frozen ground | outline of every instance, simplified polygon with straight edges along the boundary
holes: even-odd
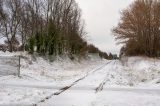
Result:
[[[37,105],[40,106],[160,106],[160,60],[143,57],[135,57],[123,58],[121,61],[117,60],[110,61],[101,59],[96,56],[89,56],[85,59],[71,61],[68,57],[60,57],[54,58],[54,62],[50,62],[42,57],[33,57],[25,53],[2,53],[1,51],[0,55],[2,56],[6,55],[8,56],[20,54],[24,56],[21,60],[21,77],[19,78],[15,76],[0,76],[0,105],[5,106],[3,105],[13,106],[11,105],[20,106],[26,105],[33,106]]]

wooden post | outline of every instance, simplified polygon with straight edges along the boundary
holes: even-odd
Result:
[[[21,68],[20,59],[20,55],[19,58],[19,66],[18,73],[18,77],[20,77],[20,66]]]

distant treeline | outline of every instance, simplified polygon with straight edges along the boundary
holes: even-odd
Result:
[[[118,26],[113,29],[113,32],[116,38],[117,39],[121,42],[119,43],[124,43],[125,45],[121,50],[121,54],[130,55],[145,55],[151,57],[155,57],[160,56],[160,0],[135,0],[129,7],[121,12],[121,19],[118,25]]]
[[[107,54],[106,52],[103,52],[93,45],[88,45],[88,52],[91,53],[99,54],[99,56],[106,59],[111,59],[109,60],[114,59],[118,59],[117,55],[113,55],[112,53]]]
[[[0,0],[0,33],[7,39],[5,43],[9,46],[7,47],[10,52],[20,50],[20,51],[24,51],[25,50],[31,52],[29,53],[33,53],[35,52],[44,55],[59,55],[63,54],[76,55],[84,55],[87,53],[91,53],[96,52],[97,54],[98,52],[101,57],[108,58],[108,56],[106,53],[102,52],[98,49],[92,45],[88,45],[85,39],[84,39],[86,34],[84,28],[84,22],[81,18],[81,11],[78,6],[75,0]],[[21,45],[20,47],[18,46],[17,48],[17,45]]]

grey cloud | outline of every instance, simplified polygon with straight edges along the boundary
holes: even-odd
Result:
[[[117,53],[119,53],[119,51],[122,45],[116,45],[116,40],[115,42],[113,35],[112,37],[111,29],[118,24],[118,22],[120,18],[120,10],[121,10],[127,7],[133,0],[77,0],[77,3],[78,1],[80,7],[82,10],[83,19],[85,20],[86,24],[86,29],[88,33],[89,39],[92,39],[88,41],[99,47],[102,51]]]

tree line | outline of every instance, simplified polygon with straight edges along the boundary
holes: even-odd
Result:
[[[113,28],[113,33],[116,38],[119,42],[124,44],[124,46],[121,50],[122,53],[126,55],[145,55],[151,57],[155,57],[160,56],[160,0],[135,0],[128,8],[123,10],[121,13],[121,19],[117,27]]]
[[[5,42],[8,46],[7,47],[10,52],[17,51],[17,50],[22,51],[28,51],[33,54],[35,52],[44,55],[59,55],[63,54],[76,55],[84,55],[89,52],[90,53],[95,50],[91,50],[97,48],[93,45],[89,45],[85,39],[86,31],[85,33],[84,22],[81,18],[81,11],[78,5],[75,1],[76,0],[0,0],[0,36],[6,38]],[[108,57],[107,53],[102,52],[98,49],[96,49],[96,53],[100,53],[99,54],[101,57],[108,58]]]
[[[115,56],[111,53],[107,54],[107,53],[100,50],[96,47],[94,45],[90,44],[89,46],[88,44],[88,51],[89,53],[93,53],[98,54],[101,58],[110,59],[110,60],[114,59],[118,59],[117,55]]]

